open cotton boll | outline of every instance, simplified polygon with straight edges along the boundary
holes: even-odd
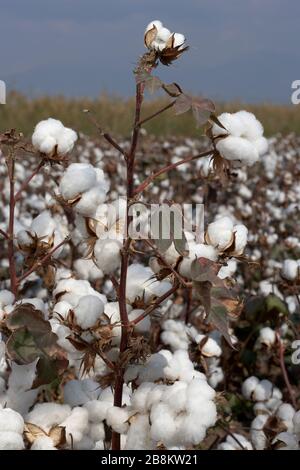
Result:
[[[72,150],[77,139],[77,134],[71,129],[64,127],[61,121],[51,118],[38,123],[35,128],[32,137],[32,143],[35,149],[39,151],[48,155],[52,155],[57,149],[58,154],[62,155],[66,154]]]
[[[110,274],[114,272],[119,267],[121,259],[120,251],[122,247],[122,242],[118,239],[113,239],[107,238],[109,239],[100,239],[95,243],[94,250],[94,254],[96,265],[106,274]]]
[[[11,291],[5,289],[0,291],[0,308],[2,308],[6,306],[11,305],[13,304],[15,300],[15,296],[14,295]]]
[[[252,444],[242,435],[237,433],[233,433],[232,436],[228,436],[226,437],[226,441],[222,443],[218,446],[218,450],[253,450]]]
[[[164,375],[166,379],[173,381],[177,380],[181,380],[186,382],[190,382],[193,378],[198,377],[206,377],[201,373],[195,370],[193,364],[190,360],[187,351],[178,350],[174,352],[173,356],[166,367],[164,367]]]
[[[98,186],[96,186],[83,193],[78,203],[76,203],[76,211],[82,215],[86,217],[93,217],[96,211],[98,206],[104,202],[106,198],[106,193],[105,189]]]
[[[251,426],[251,432],[250,430],[251,440],[253,445],[256,450],[263,450],[266,448],[268,440],[266,435],[263,430],[264,427],[269,417],[268,415],[260,414],[252,421]]]
[[[259,382],[259,383],[255,388],[254,392],[253,393],[253,399],[256,401],[265,401],[269,399],[272,395],[273,385],[269,380],[263,380]]]
[[[26,416],[25,421],[36,425],[42,428],[46,432],[53,426],[59,425],[63,421],[71,414],[71,407],[68,405],[63,405],[56,403],[52,403],[37,403],[34,407]]]
[[[101,269],[99,269],[91,259],[86,259],[82,258],[84,259],[77,259],[74,263],[74,268],[79,278],[85,280],[95,281],[103,278],[103,273]]]
[[[178,33],[174,33],[174,38],[173,45],[174,47],[178,47],[183,46],[183,45],[185,42],[185,36],[182,34]]]
[[[259,154],[257,148],[250,142],[247,139],[240,137],[229,136],[217,142],[216,147],[219,152],[225,160],[234,161],[239,161],[249,166],[251,166],[259,160]]]
[[[194,260],[200,258],[204,258],[208,259],[212,261],[216,261],[218,257],[218,253],[214,247],[210,245],[200,244],[193,244],[190,248],[189,255],[183,258],[180,262],[178,270],[181,275],[187,278],[191,278],[191,267]]]
[[[165,321],[162,325],[161,341],[166,345],[170,346],[173,351],[180,350],[188,350],[189,345],[190,341],[187,331],[186,325],[181,322],[170,319]]]
[[[263,344],[269,347],[271,347],[276,341],[276,334],[274,330],[269,327],[265,327],[260,330],[259,335],[257,342],[257,344]]]
[[[224,250],[230,246],[233,240],[233,222],[230,218],[226,216],[218,219],[214,222],[208,225],[206,234],[207,242],[212,245],[219,250]]]
[[[130,426],[127,434],[127,438],[125,448],[125,450],[152,450],[156,447],[154,442],[151,438],[150,433],[150,429],[149,418],[148,414],[138,414],[132,418],[132,422]]]
[[[280,433],[273,439],[272,444],[281,443],[286,445],[284,447],[280,446],[280,449],[285,450],[299,450],[299,439],[293,434],[289,432],[284,432]]]
[[[252,399],[252,396],[255,390],[255,389],[259,383],[259,379],[257,377],[253,376],[252,376],[250,377],[249,377],[243,382],[242,387],[242,393],[245,398],[249,400]]]
[[[126,408],[122,408],[115,406],[113,406],[108,409],[106,417],[106,421],[109,426],[111,426],[114,431],[120,434],[125,434],[128,430],[129,425],[128,421],[132,413]]]
[[[0,411],[0,431],[3,432],[12,432],[16,433],[21,434],[23,433],[24,425],[24,421],[21,415],[15,411],[9,408],[5,408],[1,410]]]
[[[147,32],[153,28],[155,26],[158,31],[163,27],[163,25],[161,21],[159,20],[155,20],[151,22],[147,25],[145,32]]]
[[[25,446],[24,444],[22,435],[18,433],[9,431],[8,432],[4,432],[0,431],[0,450],[23,450]]]
[[[135,298],[143,298],[145,302],[149,302],[153,297],[158,297],[162,295],[168,291],[171,287],[171,283],[167,281],[158,281],[154,278],[153,280],[154,274],[150,267],[146,267],[138,263],[134,263],[128,267],[127,278],[126,297],[130,302],[134,302]]]
[[[294,427],[293,423],[293,419],[295,414],[295,410],[292,405],[291,405],[287,403],[282,403],[279,407],[276,413],[276,416],[283,421],[283,422],[286,426],[288,431],[293,431]]]
[[[125,381],[130,382],[128,381],[136,380],[137,384],[140,384],[144,382],[154,382],[159,380],[165,378],[165,367],[168,365],[172,358],[172,353],[167,350],[161,350],[161,351],[150,356],[147,360],[145,364],[141,365],[129,365],[125,372]]]
[[[246,226],[242,224],[240,224],[234,226],[234,236],[235,234],[234,243],[234,255],[238,256],[242,254],[246,246],[248,238],[248,230]]]
[[[235,114],[228,113],[226,112],[217,117],[220,122],[225,128],[225,129],[219,126],[218,124],[214,123],[212,127],[212,132],[214,136],[224,135],[229,134],[235,137],[239,137],[243,134],[244,127],[240,119],[235,112]]]
[[[35,440],[30,449],[31,450],[36,450],[40,451],[41,450],[57,450],[57,448],[55,447],[51,438],[47,436],[42,436],[40,437],[39,437]]]
[[[106,296],[96,291],[87,280],[78,280],[71,278],[61,279],[57,284],[53,292],[53,296],[61,301],[65,301],[69,303],[74,307],[77,305],[80,298],[85,295],[93,295],[97,297],[105,304],[107,301]]]
[[[300,435],[300,411],[297,411],[294,415],[293,419],[294,431],[299,437]]]
[[[235,259],[231,259],[227,261],[227,265],[222,266],[218,273],[218,277],[221,279],[225,279],[228,277],[232,277],[235,273],[237,269],[237,263]]]
[[[263,136],[264,129],[262,125],[258,120],[253,113],[248,112],[244,110],[242,110],[235,113],[235,116],[239,119],[242,124],[243,127],[242,132],[242,136],[243,136],[251,140],[255,140],[262,136]]]
[[[97,174],[93,166],[87,163],[73,163],[68,167],[63,176],[60,182],[60,192],[64,199],[68,201],[73,199],[82,193],[91,189],[96,184],[97,180]]]
[[[100,318],[104,311],[104,304],[100,299],[95,296],[91,295],[87,295],[80,298],[78,305],[74,309],[75,318],[77,323],[82,329],[86,329],[90,328],[95,325]]]
[[[106,418],[107,410],[111,407],[111,403],[106,401],[94,400],[90,400],[92,401],[89,401],[84,404],[84,408],[86,408],[89,414],[89,421],[92,423],[99,423],[105,420]]]
[[[88,411],[84,408],[78,407],[73,408],[71,413],[61,424],[61,426],[65,427],[66,433],[66,438],[69,445],[72,445],[72,443],[77,443],[81,441],[84,435],[88,430]]]
[[[287,280],[292,281],[296,279],[296,278],[300,276],[300,265],[298,261],[291,259],[287,259],[283,262],[281,274],[283,278]]]

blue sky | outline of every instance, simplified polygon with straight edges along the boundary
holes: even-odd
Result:
[[[171,68],[162,67],[156,72],[163,80],[179,82],[186,90],[216,99],[242,99],[249,102],[267,101],[280,102],[290,102],[292,80],[300,79],[300,57],[299,36],[300,0],[93,0],[1,0],[0,21],[1,64],[0,79],[5,80],[9,89],[15,88],[31,95],[40,94],[65,94],[69,96],[96,96],[102,91],[128,96],[133,92],[134,83],[131,72],[138,57],[143,51],[143,34],[146,23],[154,19],[161,19],[170,30],[185,33],[191,50]]]

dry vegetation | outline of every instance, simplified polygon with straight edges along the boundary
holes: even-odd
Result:
[[[41,120],[53,115],[75,129],[92,136],[96,133],[95,127],[90,124],[81,111],[87,108],[93,110],[99,122],[104,123],[114,134],[126,136],[130,133],[130,127],[134,110],[134,98],[127,99],[103,94],[98,99],[79,98],[81,99],[67,98],[62,96],[52,97],[44,96],[31,99],[17,92],[11,92],[7,99],[8,106],[0,106],[0,129],[18,128],[26,135],[30,135],[35,124]],[[252,105],[239,102],[217,103],[217,109],[218,115],[224,111],[233,112],[243,109],[253,112],[264,125],[266,135],[271,136],[278,133],[285,135],[292,132],[300,135],[300,127],[299,110],[297,106],[287,105],[278,105],[266,103]],[[170,110],[145,125],[148,132],[157,136],[164,136],[169,135],[195,137],[199,136],[199,131],[196,127],[192,114],[188,113],[178,117]],[[144,114],[148,116],[168,102],[165,98],[147,100],[144,105]]]

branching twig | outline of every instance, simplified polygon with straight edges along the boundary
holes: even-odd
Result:
[[[156,112],[141,120],[135,125],[139,127],[141,126],[147,122],[151,120],[167,110],[171,108],[175,105],[176,101],[172,101],[162,108]]]
[[[98,130],[101,136],[103,136],[106,141],[108,142],[117,150],[123,155],[126,161],[127,161],[128,157],[128,155],[126,151],[115,141],[109,133],[103,131],[103,130],[96,120],[92,115],[90,110],[87,109],[83,111],[87,114],[90,121]]]
[[[277,331],[276,333],[276,338],[278,343],[279,349],[279,355],[280,365],[283,377],[288,391],[290,396],[290,398],[294,408],[297,409],[297,405],[293,390],[290,383],[285,363],[284,356],[285,349],[279,333]]]
[[[25,279],[37,269],[47,262],[56,251],[67,242],[69,241],[69,238],[66,238],[45,255],[45,256],[35,263],[34,263],[32,267],[28,270],[21,276],[17,279],[17,286],[19,286],[21,282]]]
[[[30,176],[24,181],[19,190],[15,195],[15,203],[19,201],[20,200],[22,196],[22,192],[26,189],[31,180],[35,177],[43,166],[44,166],[45,162],[44,160],[41,160],[39,164]]]
[[[188,163],[194,160],[205,157],[213,154],[213,150],[210,150],[195,156],[190,156],[175,163],[173,163],[162,168],[156,172],[152,174],[147,178],[135,189],[134,193],[135,195],[139,194],[145,190],[155,179],[163,174],[168,172],[183,164]]]

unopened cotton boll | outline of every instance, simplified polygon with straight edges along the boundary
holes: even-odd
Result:
[[[77,324],[83,329],[88,329],[95,325],[100,318],[104,311],[104,304],[100,299],[95,296],[91,295],[87,295],[80,298],[78,305],[74,309],[74,313]]]
[[[283,278],[287,280],[292,281],[296,279],[296,278],[300,276],[300,264],[298,261],[290,259],[285,259],[287,260],[284,260],[281,273]]]

